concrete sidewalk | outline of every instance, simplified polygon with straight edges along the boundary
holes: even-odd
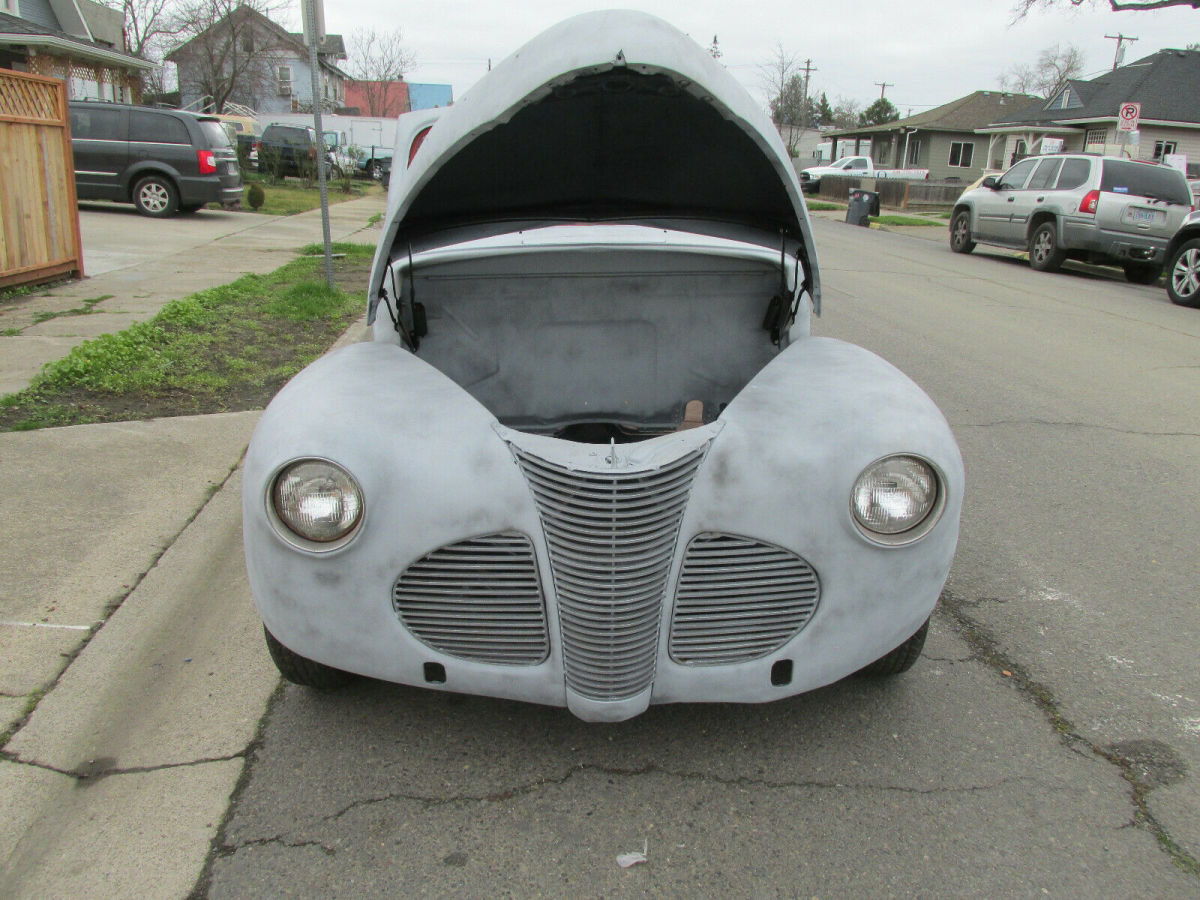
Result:
[[[5,497],[0,525],[0,816],[0,895],[7,897],[186,897],[199,875],[279,678],[266,653],[246,579],[241,547],[240,464],[259,411],[0,434],[0,489]],[[277,218],[216,212],[162,222],[99,206],[83,212],[87,280],[31,294],[0,310],[0,350],[0,392],[21,390],[45,362],[61,357],[81,341],[152,316],[164,303],[251,272],[268,272],[294,258],[300,246],[321,241],[320,212]],[[333,239],[375,243],[380,230],[368,221],[385,206],[382,195],[330,207]],[[38,318],[103,296],[91,314]],[[339,343],[360,339],[365,330],[357,325]]]
[[[322,241],[320,210],[285,217],[216,210],[162,220],[139,216],[132,207],[115,204],[81,204],[80,213],[86,279],[38,290],[0,305],[0,395],[25,389],[46,363],[63,357],[77,344],[103,334],[121,331],[134,322],[151,318],[165,303],[205,288],[229,283],[244,274],[270,272],[296,257],[301,247]],[[385,212],[386,195],[381,194],[330,205],[331,239],[375,244],[382,226],[370,223],[373,216]]]

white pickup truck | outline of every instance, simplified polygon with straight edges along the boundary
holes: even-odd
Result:
[[[831,175],[873,178],[895,178],[915,180],[928,179],[929,169],[884,169],[876,168],[872,160],[866,156],[849,156],[840,158],[829,165],[809,167],[802,170],[799,174],[801,188],[806,192],[814,192],[819,189],[820,179],[826,175]]]

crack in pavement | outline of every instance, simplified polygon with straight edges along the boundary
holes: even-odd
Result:
[[[1042,712],[1067,749],[1084,757],[1101,759],[1115,766],[1129,786],[1133,814],[1129,826],[1146,830],[1181,871],[1200,879],[1200,859],[1177,843],[1149,807],[1149,794],[1161,783],[1147,778],[1137,754],[1127,752],[1122,744],[1103,746],[1088,739],[1062,711],[1060,701],[1046,685],[1036,680],[1026,668],[1002,649],[1000,641],[986,626],[970,617],[964,610],[971,605],[947,590],[941,595],[938,611],[967,643],[978,661],[999,673]]]
[[[0,751],[0,758],[15,764],[58,774],[75,780],[79,786],[87,786],[111,776],[145,774],[169,770],[186,768],[246,758],[248,748],[223,756],[208,757],[180,762],[172,762],[153,765],[128,767],[117,767],[114,758],[101,756],[74,769],[65,769],[35,760],[26,759],[6,751]]]

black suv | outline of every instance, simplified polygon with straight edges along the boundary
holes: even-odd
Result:
[[[261,173],[283,176],[316,177],[315,161],[319,153],[326,162],[326,173],[331,173],[332,161],[319,141],[314,128],[310,126],[302,126],[271,124],[265,128],[258,142],[258,168]]]
[[[234,149],[218,119],[177,110],[133,106],[96,101],[80,101],[69,104],[77,196],[81,200],[97,199],[133,203],[141,214],[163,218],[179,212],[193,212],[209,202],[231,207],[240,204],[243,184]]]

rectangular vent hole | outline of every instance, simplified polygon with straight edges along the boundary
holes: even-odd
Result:
[[[428,662],[424,664],[424,678],[427,683],[438,684],[442,684],[446,683],[446,672],[443,664]],[[790,667],[788,678],[790,679]]]
[[[793,670],[793,662],[789,659],[777,660],[772,666],[771,671],[771,684],[774,686],[784,686],[790,684],[792,680]]]

